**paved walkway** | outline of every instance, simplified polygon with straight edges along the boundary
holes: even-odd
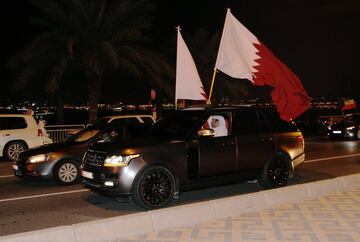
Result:
[[[249,242],[257,241],[306,242],[320,242],[324,241],[335,242],[360,242],[360,187],[359,189],[337,194],[330,195],[313,200],[296,203],[287,204],[271,209],[248,213],[238,216],[204,222],[198,226],[168,229],[159,232],[146,234],[125,239],[116,240],[119,242],[183,242],[187,241],[196,242],[216,242],[245,241]]]

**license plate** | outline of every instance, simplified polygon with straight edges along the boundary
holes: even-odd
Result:
[[[19,169],[18,166],[19,165],[12,165],[13,170],[17,171]]]
[[[90,179],[93,179],[94,177],[93,173],[86,171],[81,171],[82,178],[83,177]]]
[[[335,134],[341,134],[342,132],[343,131],[338,131],[336,130],[332,132]]]

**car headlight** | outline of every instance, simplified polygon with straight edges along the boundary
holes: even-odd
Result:
[[[46,161],[46,157],[47,158],[45,154],[42,154],[38,155],[32,156],[27,159],[27,163],[38,163]]]
[[[346,127],[346,130],[351,130],[355,129],[355,126],[349,126],[351,127]]]
[[[109,156],[105,159],[104,164],[105,167],[120,167],[127,166],[132,159],[140,157],[140,154],[135,154],[133,155],[117,155]]]

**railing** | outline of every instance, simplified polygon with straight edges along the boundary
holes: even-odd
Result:
[[[47,125],[49,126],[45,126],[45,128],[50,137],[53,141],[55,143],[64,141],[68,136],[73,134],[86,127],[84,126],[86,125]]]

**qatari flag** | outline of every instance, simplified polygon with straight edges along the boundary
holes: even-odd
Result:
[[[310,100],[299,78],[283,63],[262,43],[232,15],[230,9],[228,9],[217,58],[215,68],[234,78],[248,79],[255,85],[261,86],[266,85],[273,87],[271,94],[272,99],[276,106],[281,118],[286,121],[296,118],[309,108]]]

